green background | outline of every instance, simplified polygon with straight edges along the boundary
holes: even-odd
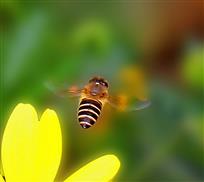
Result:
[[[58,114],[62,128],[63,140],[63,156],[61,164],[56,180],[62,180],[84,164],[104,154],[113,153],[121,160],[121,168],[115,179],[117,181],[204,181],[204,160],[203,91],[203,60],[204,52],[203,41],[202,6],[201,1],[187,1],[183,4],[179,1],[168,1],[164,3],[156,1],[56,1],[1,1],[0,13],[1,39],[1,87],[0,92],[1,116],[0,125],[1,136],[10,114],[17,103],[30,103],[35,107],[39,115],[47,108],[54,109]],[[74,84],[79,85],[86,84],[89,78],[95,75],[104,76],[110,83],[110,89],[117,91],[117,87],[121,81],[117,76],[124,68],[141,66],[147,76],[148,96],[152,103],[151,107],[137,112],[120,112],[111,108],[107,109],[107,113],[98,123],[88,130],[84,130],[80,127],[76,117],[76,111],[78,103],[77,99],[62,98],[55,95],[52,90]]]

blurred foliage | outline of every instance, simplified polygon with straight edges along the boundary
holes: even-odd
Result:
[[[199,89],[203,91],[204,91],[203,88],[204,83],[202,70],[204,69],[204,46],[200,45],[201,46],[197,45],[196,46],[192,46],[192,48],[189,48],[189,49],[184,58],[183,64],[182,66],[184,78],[189,85],[190,83],[190,86],[196,88],[194,89]]]
[[[75,167],[81,165],[91,159],[106,153],[113,153],[121,159],[121,169],[115,181],[139,181],[143,180],[152,181],[204,181],[203,169],[204,165],[203,91],[203,37],[202,2],[192,1],[184,3],[141,3],[87,2],[45,1],[37,3],[30,1],[26,2],[16,1],[3,1],[0,8],[1,44],[1,87],[0,92],[1,120],[1,135],[11,111],[18,102],[29,103],[33,104],[40,113],[47,107],[56,110],[60,118],[63,135],[63,158],[57,179],[63,179],[74,171]],[[60,98],[51,92],[46,86],[46,82],[53,82],[58,86],[81,85],[86,84],[87,80],[94,75],[104,76],[110,83],[110,93],[118,92],[118,86],[142,97],[147,97],[151,99],[152,105],[147,109],[136,112],[121,113],[106,105],[101,119],[90,130],[83,130],[79,125],[76,117],[77,99]],[[74,169],[67,174],[67,169]]]

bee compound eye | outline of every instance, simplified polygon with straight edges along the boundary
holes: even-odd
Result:
[[[97,82],[99,80],[95,77],[91,78],[91,80],[90,78],[89,83],[93,82]]]
[[[108,88],[108,83],[107,82],[103,80],[103,81],[100,82],[102,85]]]
[[[108,83],[106,82],[104,82],[105,85],[108,89]]]

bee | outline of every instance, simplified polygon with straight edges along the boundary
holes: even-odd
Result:
[[[143,101],[139,100],[135,101],[123,95],[121,95],[113,96],[109,94],[109,84],[107,80],[106,80],[102,77],[97,76],[92,78],[91,78],[85,86],[81,89],[75,86],[71,87],[67,90],[70,95],[75,96],[79,96],[79,104],[77,114],[78,120],[81,127],[85,129],[89,128],[95,124],[100,116],[102,111],[105,104],[108,103],[112,106],[117,108],[121,110],[139,110],[147,107],[150,105],[150,101],[147,100]]]

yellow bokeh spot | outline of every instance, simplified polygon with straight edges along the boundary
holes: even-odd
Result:
[[[147,100],[147,94],[146,77],[144,71],[139,67],[133,66],[129,66],[131,67],[127,67],[120,71],[119,78],[121,82],[121,84],[123,88],[127,94],[142,100]]]
[[[115,175],[119,169],[120,165],[120,161],[118,159],[115,155],[105,155],[89,163],[77,171],[65,180],[65,182],[77,181],[78,182],[101,182],[107,182],[111,180]]]

